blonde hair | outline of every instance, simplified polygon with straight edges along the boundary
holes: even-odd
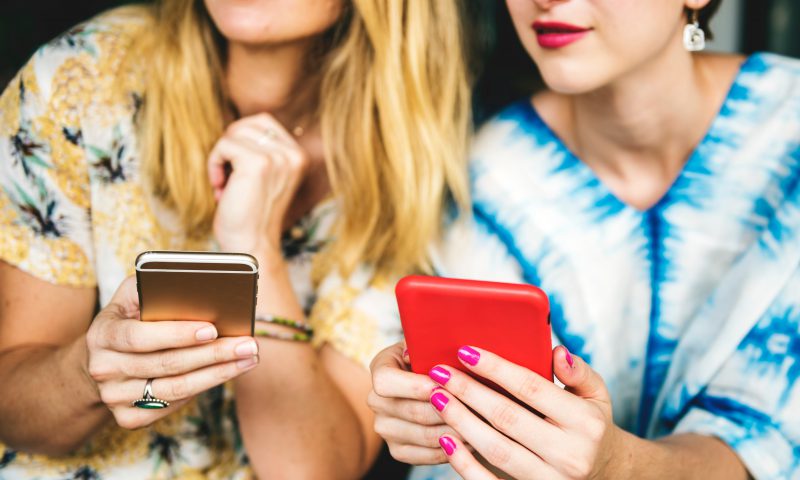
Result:
[[[322,255],[316,278],[335,268],[348,275],[361,261],[376,265],[379,273],[398,273],[428,269],[427,249],[443,224],[442,213],[451,197],[460,207],[468,204],[465,159],[470,120],[470,97],[461,32],[460,12],[455,0],[352,0],[329,36],[331,41],[321,61],[320,117],[328,174],[340,210],[332,241]],[[189,236],[208,235],[216,207],[206,173],[207,154],[224,131],[222,82],[224,41],[219,37],[200,0],[162,0],[153,9],[155,23],[147,49],[148,71],[141,136],[143,170],[155,193],[177,211]]]

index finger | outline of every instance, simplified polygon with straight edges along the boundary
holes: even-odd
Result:
[[[197,321],[157,321],[147,322],[131,319],[111,318],[101,327],[97,340],[101,347],[120,352],[135,353],[143,353],[192,346],[205,343],[218,337],[218,332],[212,323]]]
[[[462,363],[473,372],[482,377],[492,381],[523,402],[560,425],[572,425],[582,417],[575,412],[582,412],[586,407],[583,400],[568,392],[536,373],[488,351],[469,346],[459,348],[458,356]]]
[[[377,395],[387,398],[403,398],[427,401],[432,390],[437,386],[428,376],[406,371],[403,365],[401,344],[397,344],[380,352],[373,361],[371,366],[373,389]]]

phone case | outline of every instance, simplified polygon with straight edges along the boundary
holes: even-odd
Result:
[[[413,372],[425,374],[436,364],[445,364],[469,373],[457,358],[457,351],[461,346],[470,345],[488,350],[510,361],[523,366],[552,381],[552,346],[548,297],[536,286],[413,275],[402,279],[396,287],[396,296]],[[480,378],[475,377],[494,388],[498,387]]]
[[[137,287],[139,296],[141,320],[146,321],[175,320],[196,320],[214,323],[220,336],[240,336],[253,335],[253,330],[257,291],[258,268],[257,261],[251,255],[213,252],[179,252],[151,251],[140,254],[136,260]]]

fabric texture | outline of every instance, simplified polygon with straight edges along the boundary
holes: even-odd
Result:
[[[745,61],[712,125],[665,196],[654,206],[642,212],[623,203],[550,130],[527,99],[508,107],[481,129],[472,153],[471,169],[475,224],[452,229],[439,258],[442,275],[522,281],[541,286],[551,300],[554,339],[587,360],[606,382],[613,401],[615,423],[647,439],[686,431],[717,437],[730,445],[756,479],[800,478],[800,194],[800,61],[769,54],[755,54]],[[414,480],[457,478],[448,465],[414,470]]]
[[[141,174],[135,126],[144,100],[144,62],[127,61],[130,47],[149,25],[143,9],[125,8],[111,11],[70,30],[38,50],[0,96],[0,259],[44,280],[59,285],[97,288],[100,306],[106,305],[123,279],[134,272],[134,259],[145,250],[215,250],[212,239],[192,240],[182,234],[176,214],[150,195]],[[251,474],[237,429],[232,387],[214,388],[149,428],[129,432],[110,424],[78,452],[58,459],[16,452],[0,444],[0,479],[128,478],[249,478]],[[397,320],[385,321],[384,309],[392,295],[390,285],[379,285],[366,267],[347,280],[332,274],[318,289],[311,282],[312,263],[327,241],[337,212],[334,199],[323,202],[286,234],[282,244],[294,288],[316,331],[315,345],[329,345],[367,367],[376,352],[400,338]]]

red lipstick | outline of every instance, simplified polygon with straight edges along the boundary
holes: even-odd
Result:
[[[554,49],[563,47],[579,40],[585,36],[591,29],[559,22],[545,22],[535,21],[532,26],[537,36],[537,40],[541,48]]]

